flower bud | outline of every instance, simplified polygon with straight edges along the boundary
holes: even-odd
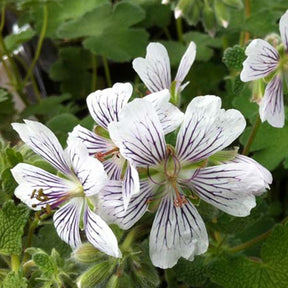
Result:
[[[93,263],[100,260],[103,256],[103,254],[92,245],[89,243],[85,243],[75,250],[72,254],[76,261],[82,263]]]
[[[215,15],[213,10],[211,6],[207,3],[206,2],[204,7],[203,14],[203,22],[205,29],[209,34],[210,36],[214,37],[215,35],[217,25]]]
[[[229,20],[230,16],[228,8],[222,1],[216,0],[214,3],[214,8],[216,19],[219,25],[225,28],[227,28],[229,24]]]
[[[241,9],[243,8],[243,4],[242,0],[222,0],[223,3],[228,6],[232,8]]]

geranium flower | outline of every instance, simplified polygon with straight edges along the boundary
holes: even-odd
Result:
[[[106,171],[111,179],[118,180],[123,180],[123,186],[122,188],[124,204],[126,208],[132,195],[139,192],[139,179],[137,169],[128,161],[122,157],[118,147],[109,137],[109,131],[107,131],[109,123],[119,120],[119,114],[126,105],[132,94],[132,85],[128,83],[115,83],[113,87],[102,90],[98,90],[87,97],[87,104],[90,114],[94,120],[105,132],[107,137],[102,136],[97,133],[97,125],[94,129],[95,133],[79,125],[74,128],[73,135],[81,139],[87,148],[90,155],[94,155],[103,162]],[[183,113],[175,106],[169,103],[170,94],[167,89],[157,93],[153,93],[145,97],[155,108],[160,119],[161,124],[166,134],[172,131],[179,126],[183,118]]]
[[[287,72],[288,46],[288,10],[281,18],[279,24],[280,34],[283,44],[277,47],[280,53],[270,44],[268,42],[261,39],[255,39],[249,44],[245,51],[247,58],[243,64],[243,69],[240,75],[241,80],[245,82],[267,77],[269,81],[265,89],[264,96],[261,100],[259,108],[259,112],[262,122],[267,121],[271,126],[280,128],[284,126],[285,121],[285,117],[283,93],[283,85],[284,77]]]
[[[24,163],[19,164],[11,170],[12,174],[19,185],[15,191],[15,195],[22,201],[32,209],[36,210],[47,209],[52,209],[61,206],[56,212],[53,217],[55,227],[60,238],[67,243],[73,248],[76,248],[82,243],[79,230],[84,230],[88,241],[98,249],[109,255],[116,257],[120,257],[120,253],[115,235],[106,223],[100,216],[96,214],[97,208],[97,195],[107,182],[107,175],[101,162],[89,156],[87,150],[80,140],[70,135],[68,139],[68,146],[66,151],[63,150],[55,135],[44,125],[34,121],[24,120],[26,124],[16,123],[12,123],[13,129],[17,131],[21,138],[33,151],[41,156],[61,173],[62,177],[50,173],[40,168]]]
[[[127,210],[124,209],[121,196],[120,183],[116,181],[112,182],[102,194],[101,215],[105,215],[107,221],[117,223],[122,229],[128,229],[141,218],[146,211],[151,201],[160,201],[159,206],[152,227],[150,235],[150,256],[153,264],[164,269],[174,266],[181,256],[192,261],[194,256],[206,252],[208,245],[208,237],[204,223],[190,199],[199,198],[234,216],[247,216],[252,208],[256,205],[255,196],[261,194],[268,188],[272,180],[270,172],[252,159],[240,156],[230,161],[223,157],[222,164],[218,165],[211,163],[211,156],[216,155],[220,151],[224,156],[226,151],[221,151],[235,140],[245,128],[245,119],[239,111],[232,109],[226,111],[221,108],[221,98],[214,96],[200,96],[193,99],[188,106],[178,134],[175,148],[165,143],[164,132],[157,114],[149,102],[144,99],[137,99],[133,101],[124,108],[119,116],[119,121],[108,124],[111,137],[120,149],[121,153],[139,169],[147,172],[148,177],[140,180],[140,193],[132,196]]]
[[[146,86],[150,92],[155,92],[160,91],[164,89],[170,89],[172,95],[180,93],[189,83],[189,81],[182,85],[182,84],[192,65],[195,59],[196,53],[196,46],[194,42],[190,42],[188,47],[181,60],[175,79],[172,84],[171,79],[170,62],[167,50],[162,44],[158,43],[151,43],[147,46],[147,50],[145,58],[139,57],[133,60],[132,64],[134,69],[137,73]]]

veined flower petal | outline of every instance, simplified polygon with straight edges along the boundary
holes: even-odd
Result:
[[[182,58],[175,78],[176,84],[176,89],[178,90],[181,85],[181,84],[187,75],[195,59],[196,55],[196,46],[194,42],[190,42],[190,43],[187,49]],[[183,87],[184,88],[180,90],[182,90],[185,88]]]
[[[138,193],[140,188],[139,180],[139,176],[137,171],[135,167],[134,167],[129,163],[127,163],[127,167],[125,173],[123,181],[123,189],[122,187],[123,200],[124,208],[126,211],[130,200],[133,195]]]
[[[103,128],[107,129],[108,124],[113,121],[118,121],[118,115],[121,110],[127,103],[132,94],[133,89],[131,83],[115,83],[112,88],[107,88],[103,90],[98,90],[88,95],[87,100],[87,105],[90,113],[92,117],[98,125],[102,126]]]
[[[15,196],[23,202],[32,209],[39,210],[43,207],[44,208],[47,204],[53,207],[57,206],[68,199],[70,191],[72,191],[78,187],[71,181],[66,180],[48,172],[40,168],[28,164],[22,163],[18,163],[11,171],[13,176],[19,185],[15,191]]]
[[[288,48],[288,9],[280,19],[279,24],[280,33],[282,41],[283,42],[285,46],[285,49],[287,52]]]
[[[113,156],[113,157],[103,162],[104,168],[106,172],[108,175],[109,179],[114,180],[120,180],[121,178],[122,166],[123,168],[124,163],[126,160],[121,156]]]
[[[232,109],[227,110],[221,109],[221,98],[210,95],[208,96],[200,96],[193,99],[188,106],[179,132],[177,137],[176,150],[180,159],[183,161],[191,161],[196,162],[207,158],[216,152],[221,150],[229,145],[241,134],[245,127],[246,123],[244,117],[239,111]]]
[[[79,227],[81,211],[83,204],[83,199],[79,197],[72,199],[66,204],[58,210],[55,213],[53,217],[54,225],[59,236],[62,240],[70,245],[74,249],[81,245],[81,240],[79,231]]]
[[[91,196],[98,193],[105,185],[108,178],[107,173],[105,172],[103,164],[97,159],[89,156],[88,151],[80,139],[76,138],[71,134],[70,134],[67,141],[68,146],[67,148],[72,164],[74,172],[82,186],[86,196]]]
[[[158,92],[152,93],[146,96],[145,95],[145,100],[147,100],[152,103],[160,120],[163,129],[165,134],[167,134],[173,131],[182,123],[184,115],[177,107],[169,102],[170,98],[170,92],[167,88],[163,90]]]
[[[116,238],[114,234],[110,228],[102,218],[96,214],[88,207],[87,207],[85,211],[84,222],[85,220],[85,230],[88,241],[95,247],[101,251],[109,255],[116,257],[121,257],[121,253],[118,247],[118,243]]]
[[[66,158],[65,160],[64,152],[58,140],[51,130],[43,124],[39,122],[28,120],[24,120],[25,124],[23,123],[12,123],[12,127],[18,133],[20,137],[33,151],[41,156],[58,170],[67,175],[72,174],[70,167],[70,164]]]
[[[266,77],[273,71],[277,68],[279,61],[279,54],[275,48],[267,42],[261,39],[255,39],[249,44],[245,51],[247,58],[243,63],[243,69],[241,72],[240,77],[243,82],[246,82]]]
[[[189,201],[181,207],[177,207],[173,204],[176,199],[175,193],[170,186],[171,191],[167,191],[166,197],[162,199],[153,223],[150,235],[150,257],[154,265],[163,269],[171,268],[175,265],[180,257],[190,260],[193,260],[195,255],[198,255],[206,252],[208,247],[208,238],[206,229],[202,219],[193,205]]]
[[[260,103],[259,108],[259,112],[262,123],[267,120],[270,125],[274,127],[281,128],[284,126],[285,122],[284,100],[283,97],[283,84],[282,75],[277,75],[267,84],[264,95]]]
[[[139,57],[133,60],[132,64],[134,69],[146,86],[150,92],[156,92],[165,89],[169,89],[171,84],[170,62],[168,54],[166,48],[162,44],[158,43],[151,43],[147,46],[147,50],[145,58]]]
[[[259,194],[259,191],[263,191],[267,186],[266,182],[263,178],[261,171],[248,163],[240,162],[242,163],[237,163],[225,164],[196,170],[192,179],[188,185],[200,198],[227,213],[232,215],[241,217],[249,215],[251,210],[256,204],[255,195]]]
[[[153,185],[148,182],[140,182],[140,193],[132,196],[129,202],[128,208],[125,210],[124,206],[122,190],[122,185],[121,181],[110,181],[105,187],[99,194],[100,203],[99,208],[99,213],[101,217],[110,223],[116,224],[121,228],[126,230],[133,226],[145,213],[147,211],[149,203],[148,199],[149,200],[153,193]]]
[[[136,166],[156,165],[164,158],[166,151],[166,147],[163,129],[158,116],[153,106],[149,102],[144,99],[136,99],[131,102],[123,109],[118,122],[113,122],[108,125],[108,128],[110,136],[113,141],[120,149],[121,154],[129,161]]]
[[[79,125],[78,125],[73,129],[72,133],[75,137],[80,139],[84,144],[88,150],[89,154],[90,155],[94,155],[97,153],[105,153],[115,148],[115,146],[113,142],[109,139],[102,137],[91,131]]]

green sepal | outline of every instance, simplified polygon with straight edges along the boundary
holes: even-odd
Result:
[[[219,25],[225,28],[229,25],[230,14],[229,9],[223,2],[219,0],[215,0],[214,2],[214,6],[215,16],[217,21]]]
[[[94,127],[94,130],[95,134],[99,135],[100,136],[105,138],[110,139],[110,136],[108,131],[102,127],[98,125]]]
[[[218,165],[223,163],[224,162],[233,160],[238,154],[239,147],[235,147],[232,149],[228,150],[224,150],[216,152],[215,154],[209,157],[208,162],[208,166]]]
[[[83,244],[74,251],[72,255],[74,259],[78,262],[85,264],[93,263],[97,262],[102,259],[104,254],[97,249],[91,244],[87,242]]]

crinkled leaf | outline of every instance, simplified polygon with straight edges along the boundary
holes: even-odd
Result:
[[[229,288],[251,287],[256,288],[269,287],[286,288],[288,283],[288,242],[282,240],[288,238],[288,225],[279,225],[274,228],[272,233],[264,243],[261,250],[261,259],[253,258],[247,258],[242,255],[228,256],[219,259],[212,263],[208,270],[212,281],[224,287]]]
[[[129,28],[133,25],[145,18],[145,11],[140,7],[131,3],[119,2],[112,7],[108,4],[99,7],[86,14],[80,19],[65,23],[59,28],[58,33],[59,37],[73,39],[71,38],[88,37],[84,41],[84,46],[96,54],[104,55],[108,58],[117,61],[128,61],[144,52],[148,37],[148,33],[144,29],[136,28]]]
[[[1,288],[26,288],[28,287],[27,280],[22,274],[21,272],[15,272],[11,271],[5,278],[1,284],[0,285]]]
[[[228,68],[232,70],[240,71],[243,67],[243,63],[246,58],[245,53],[245,49],[238,45],[235,45],[235,46],[227,48],[224,52],[223,59],[223,61]]]
[[[56,273],[57,269],[57,267],[52,258],[47,254],[43,251],[44,252],[40,252],[33,254],[32,258],[34,262],[39,268],[42,272],[44,277],[49,277]]]
[[[15,254],[17,255],[21,253],[22,246],[21,242],[21,238],[23,234],[23,230],[26,223],[28,219],[29,213],[29,209],[25,206],[21,204],[17,206],[14,205],[13,201],[9,201],[5,203],[0,211],[0,254],[8,255]]]

